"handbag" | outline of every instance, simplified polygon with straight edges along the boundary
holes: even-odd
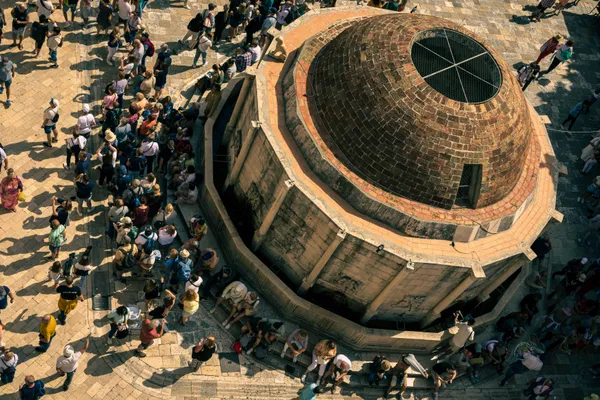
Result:
[[[126,328],[122,330],[118,330],[115,335],[116,338],[119,339],[124,339],[128,337],[129,335],[129,330],[130,329]]]
[[[18,197],[18,201],[20,202],[24,202],[26,201],[26,197],[25,193],[21,191],[20,193],[19,191]]]

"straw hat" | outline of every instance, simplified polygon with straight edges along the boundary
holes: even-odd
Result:
[[[109,129],[108,128],[105,132],[105,140],[111,143],[115,141],[117,138],[115,134]]]
[[[190,255],[189,251],[185,249],[181,250],[179,254],[180,254],[180,257],[184,258],[188,258]]]
[[[123,224],[131,224],[132,222],[131,218],[129,217],[124,217],[120,219],[120,223]]]

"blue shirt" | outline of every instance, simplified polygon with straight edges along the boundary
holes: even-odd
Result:
[[[5,295],[0,297],[0,309],[4,309],[7,308],[8,304],[8,294],[10,293],[10,289],[6,286],[3,286],[4,289],[6,293]]]
[[[38,379],[30,389],[26,384],[19,390],[20,394],[20,398],[23,400],[36,400],[43,396],[45,393],[44,383]]]
[[[86,155],[86,159],[82,161],[83,160],[78,161],[75,167],[75,175],[83,174],[87,174],[88,172],[91,160],[91,155],[92,154],[88,153]]]
[[[316,383],[311,383],[311,384],[304,388],[300,393],[299,400],[314,400],[318,397],[317,396],[313,391],[313,389],[318,386],[317,385]]]
[[[76,194],[79,199],[87,199],[91,197],[92,196],[92,192],[95,185],[95,182],[91,181],[86,184],[82,182],[76,182],[77,192]]]

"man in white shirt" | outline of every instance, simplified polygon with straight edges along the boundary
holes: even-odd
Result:
[[[58,358],[56,364],[56,368],[57,372],[61,375],[66,375],[65,381],[63,385],[63,390],[67,391],[73,378],[78,366],[78,361],[82,355],[82,354],[86,352],[89,346],[89,339],[86,339],[84,346],[79,352],[75,352],[72,346],[68,345],[64,347],[63,355]]]
[[[49,101],[49,107],[44,111],[42,128],[47,137],[47,142],[44,142],[44,146],[50,148],[52,147],[52,143],[56,143],[58,140],[58,132],[56,126],[56,121],[58,121],[59,101],[53,98]]]
[[[343,382],[344,378],[349,372],[351,369],[352,364],[349,358],[342,354],[338,354],[333,360],[324,376],[326,380],[329,376],[333,381],[333,386],[330,393],[334,394],[338,385]]]
[[[83,105],[82,113],[77,122],[77,133],[85,138],[89,138],[91,132],[91,128],[96,125],[95,117],[89,113],[90,109],[88,103]]]
[[[450,340],[450,349],[453,354],[457,352],[464,347],[467,341],[474,341],[475,333],[472,327],[476,321],[474,319],[470,319],[466,322],[458,322],[458,315],[455,320],[455,326],[458,330]]]

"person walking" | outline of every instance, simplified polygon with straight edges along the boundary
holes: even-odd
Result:
[[[128,330],[127,321],[130,316],[130,312],[128,308],[124,306],[120,306],[107,315],[110,325],[110,329],[108,333],[108,337],[107,342],[108,346],[116,346],[120,345],[119,338],[124,337],[128,334]]]
[[[8,302],[10,298],[10,303],[13,304],[14,302],[14,294],[13,294],[8,286],[0,286],[0,312],[8,307]]]
[[[10,99],[12,80],[15,76],[16,65],[8,59],[7,56],[0,56],[1,61],[0,66],[0,94],[2,94],[6,88],[7,101],[6,99],[6,107],[8,108],[12,105],[12,101]]]
[[[64,170],[70,170],[71,159],[74,155],[76,162],[79,158],[79,155],[81,151],[85,149],[87,142],[86,136],[80,135],[74,128],[71,138],[65,139],[66,145],[66,161],[63,165]]]
[[[32,24],[30,36],[35,42],[35,47],[33,51],[35,54],[35,58],[39,57],[43,46],[46,41],[47,35],[49,29],[48,20],[46,16],[39,14],[39,21],[34,21]]]
[[[94,116],[90,112],[90,108],[89,104],[84,104],[81,112],[78,118],[76,126],[74,129],[78,134],[89,140],[91,133],[91,129],[96,126],[96,122]]]
[[[35,349],[37,352],[44,353],[47,351],[50,346],[52,341],[56,334],[56,328],[57,326],[55,317],[47,313],[47,315],[43,316],[39,327],[39,345]]]
[[[27,375],[24,379],[24,383],[19,389],[20,400],[39,400],[45,393],[45,388],[44,383],[40,380],[36,380],[33,375]]]
[[[199,304],[200,298],[197,291],[191,289],[186,290],[181,299],[183,304],[183,310],[181,320],[181,324],[185,326],[188,322],[191,316],[197,312],[199,308]]]
[[[59,375],[67,375],[62,387],[64,391],[68,390],[78,366],[78,362],[81,357],[87,350],[89,346],[89,339],[86,338],[83,348],[79,351],[75,352],[74,348],[70,345],[65,346],[63,350],[63,355],[58,358],[56,364],[56,370]]]
[[[216,340],[214,336],[210,335],[210,336],[201,339],[192,349],[191,360],[187,362],[189,367],[193,372],[197,372],[200,367],[206,362],[211,359],[213,355],[216,351]]]
[[[577,119],[581,114],[585,103],[586,104],[587,100],[583,101],[585,102],[578,103],[570,110],[566,119],[562,122],[560,126],[561,130],[567,129],[567,132],[564,132],[569,136],[573,136],[570,132],[573,126]],[[569,123],[568,128],[565,128],[565,124]]]
[[[74,17],[77,10],[78,0],[63,0],[63,5],[62,9],[66,27],[73,25],[74,21]],[[68,11],[71,11],[71,21],[69,21],[68,15]]]
[[[52,98],[49,102],[49,107],[44,111],[43,116],[43,122],[41,127],[46,135],[47,141],[42,144],[46,147],[53,148],[52,143],[58,142],[58,131],[56,125],[59,119],[59,100]]]
[[[160,338],[163,336],[165,327],[166,319],[162,318],[163,319],[156,319],[152,320],[146,319],[142,322],[142,326],[140,332],[140,344],[136,350],[136,354],[141,358],[146,357],[147,354],[144,351],[154,343],[154,339]]]
[[[0,197],[3,208],[10,211],[15,212],[16,211],[20,196],[23,191],[23,184],[19,176],[17,176],[12,168],[7,169],[7,176],[3,178],[0,184]]]
[[[541,46],[539,55],[534,64],[539,64],[543,59],[549,55],[554,53],[562,38],[561,34],[557,34],[549,39]]]
[[[13,382],[16,371],[16,367],[18,363],[18,355],[9,350],[5,350],[3,355],[0,358],[0,379],[3,384],[5,384]]]
[[[80,277],[79,288],[83,291],[84,286],[86,279],[89,274],[93,269],[90,259],[90,252],[93,246],[88,246],[75,266],[74,274]]]
[[[99,3],[97,18],[97,36],[103,31],[106,35],[111,26],[112,21],[113,9],[112,5],[110,4],[110,0],[101,0]]]
[[[197,62],[201,55],[202,57],[202,61],[201,68],[208,64],[206,60],[207,58],[207,53],[209,49],[210,49],[212,45],[212,41],[210,39],[206,34],[202,34],[202,35],[198,41],[196,47],[196,52],[192,64],[192,68],[197,68]]]
[[[557,66],[571,59],[573,54],[573,50],[574,42],[573,40],[569,40],[564,44],[562,44],[557,47],[550,65],[547,70],[540,72],[538,79],[542,76],[548,74],[554,70]]]
[[[541,17],[544,16],[544,12],[549,8],[553,6],[556,1],[557,0],[541,0],[539,4],[536,7],[536,11],[535,11],[528,17],[531,21],[536,22],[540,22]]]
[[[49,247],[51,254],[47,258],[54,260],[59,256],[61,246],[67,241],[67,236],[65,232],[65,227],[57,220],[52,220],[51,224],[51,231],[49,237]]]
[[[225,4],[222,11],[218,12],[215,16],[215,23],[213,37],[213,44],[216,45],[221,39],[224,30],[229,22],[229,5]]]
[[[127,283],[123,275],[127,271],[131,271],[135,265],[135,261],[138,251],[138,249],[136,245],[132,243],[132,238],[125,233],[122,237],[122,244],[116,251],[113,260],[114,267],[113,277],[119,280],[123,283]],[[131,229],[131,220],[128,216],[121,219],[120,223],[122,231],[126,230],[122,229],[127,226]],[[117,235],[117,243],[121,243],[119,241],[119,235]],[[129,229],[125,231],[129,232]]]
[[[523,66],[519,69],[517,77],[520,84],[522,88],[522,91],[525,91],[532,81],[535,80],[540,70],[540,66],[535,63],[531,63]]]
[[[203,20],[203,31],[206,35],[211,36],[211,33],[215,24],[214,10],[216,9],[216,5],[212,3],[209,3],[208,8],[209,9],[204,10],[203,15],[202,22]],[[186,2],[187,4],[187,0],[183,0]]]
[[[118,26],[115,26],[109,35],[109,38],[107,44],[108,51],[106,61],[108,65],[112,66],[113,64],[114,58],[118,50],[121,45],[121,41],[120,30]],[[122,100],[120,103],[122,107]],[[116,85],[115,90],[116,92]]]
[[[55,26],[52,31],[52,32],[48,38],[47,43],[49,50],[49,58],[53,63],[51,67],[58,68],[58,48],[63,46],[63,38],[60,27]]]
[[[17,46],[17,38],[19,41],[18,46],[19,50],[23,50],[22,44],[24,37],[26,28],[30,20],[29,16],[29,12],[25,3],[19,3],[12,9],[11,14],[13,18],[12,25],[12,34],[13,42],[9,47],[13,47]]]
[[[194,48],[198,37],[203,29],[203,18],[202,13],[197,13],[195,17],[191,20],[189,22],[187,26],[187,31],[183,38],[177,42],[182,46],[184,46],[187,39],[192,38],[189,44],[189,48],[192,49]]]
[[[60,294],[58,305],[60,312],[58,320],[61,325],[65,325],[68,314],[72,311],[77,307],[78,301],[83,302],[84,300],[80,287],[73,285],[74,278],[70,276],[67,276],[64,283],[57,288],[56,292]]]
[[[506,370],[505,376],[502,380],[499,385],[504,386],[510,378],[518,374],[521,374],[531,370],[532,371],[540,371],[543,366],[543,362],[535,355],[531,354],[531,352],[523,352],[523,360],[518,360],[511,364]]]
[[[41,16],[43,16],[47,19],[49,19],[54,11],[55,9],[51,1],[49,0],[37,0],[37,14],[41,21]]]

